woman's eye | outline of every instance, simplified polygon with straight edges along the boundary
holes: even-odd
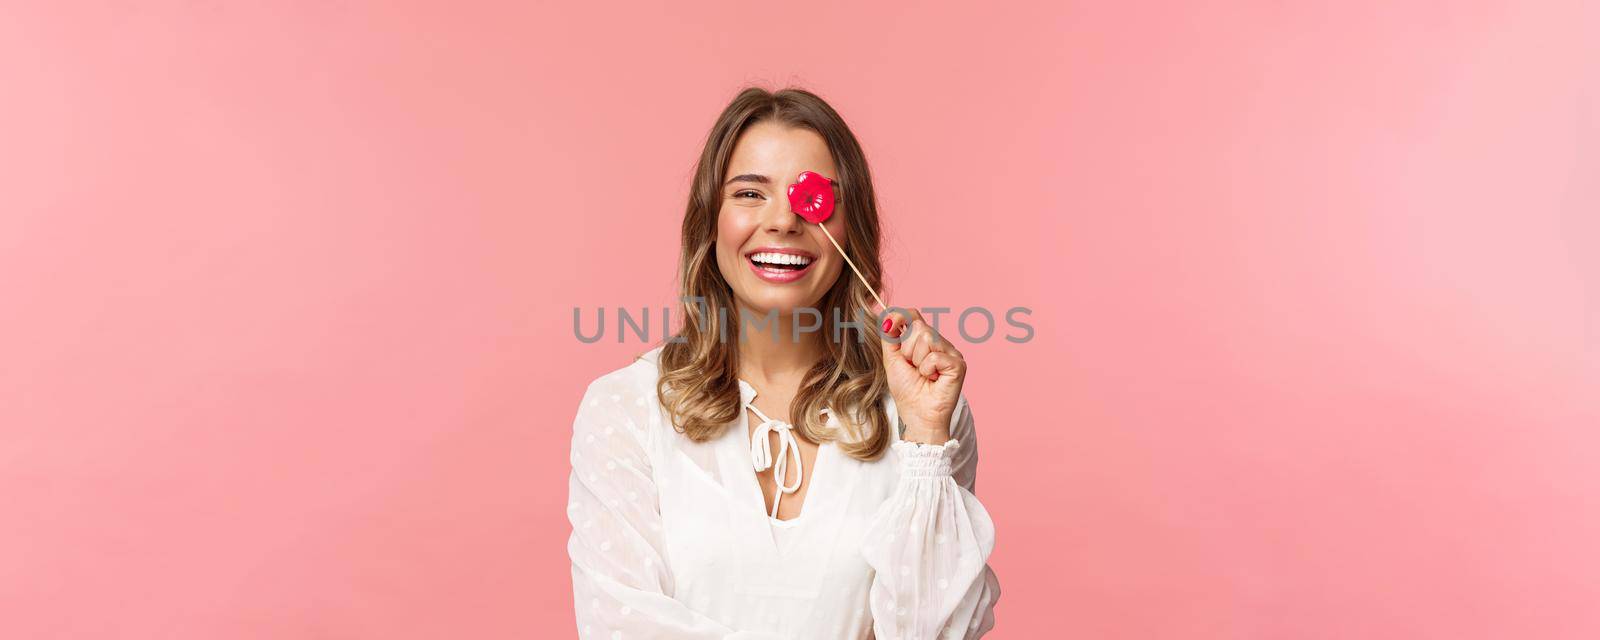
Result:
[[[760,194],[756,192],[748,190],[744,190],[746,191],[741,191],[734,194],[734,197],[737,198],[741,197],[747,194],[753,195],[759,197]]]

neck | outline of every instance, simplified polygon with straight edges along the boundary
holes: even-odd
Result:
[[[776,313],[774,321],[767,322],[767,316],[748,311],[739,328],[740,337],[737,344],[740,376],[756,385],[779,384],[791,382],[798,384],[805,374],[822,357],[822,333],[817,330],[796,332],[794,314]],[[800,317],[801,322],[808,325],[816,321],[811,316]]]

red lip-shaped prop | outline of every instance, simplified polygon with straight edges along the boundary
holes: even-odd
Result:
[[[834,209],[833,182],[824,176],[810,171],[802,171],[797,182],[789,185],[787,191],[792,210],[808,222],[815,223],[837,250],[861,282],[886,311],[889,307],[867,281],[847,254],[823,224],[831,215]]]
[[[834,197],[831,180],[819,174],[809,171],[804,171],[800,173],[798,182],[788,185],[787,193],[793,211],[809,222],[820,224],[829,218],[834,208]]]

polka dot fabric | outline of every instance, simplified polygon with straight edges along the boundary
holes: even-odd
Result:
[[[588,386],[573,422],[567,514],[572,530],[569,541],[577,631],[581,638],[635,638],[760,640],[818,638],[901,640],[979,638],[994,626],[994,608],[1001,590],[987,561],[994,546],[994,525],[975,494],[977,443],[971,408],[962,396],[951,424],[952,440],[936,445],[893,440],[889,453],[875,461],[858,461],[822,444],[799,516],[786,521],[770,517],[750,462],[749,437],[743,418],[710,443],[695,443],[673,430],[655,396],[657,347],[628,366],[600,377]],[[892,399],[885,398],[885,409],[897,419]]]

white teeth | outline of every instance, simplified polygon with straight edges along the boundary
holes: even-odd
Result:
[[[750,258],[756,262],[772,264],[783,264],[804,266],[809,264],[812,260],[808,257],[792,254],[765,252],[753,254]]]

